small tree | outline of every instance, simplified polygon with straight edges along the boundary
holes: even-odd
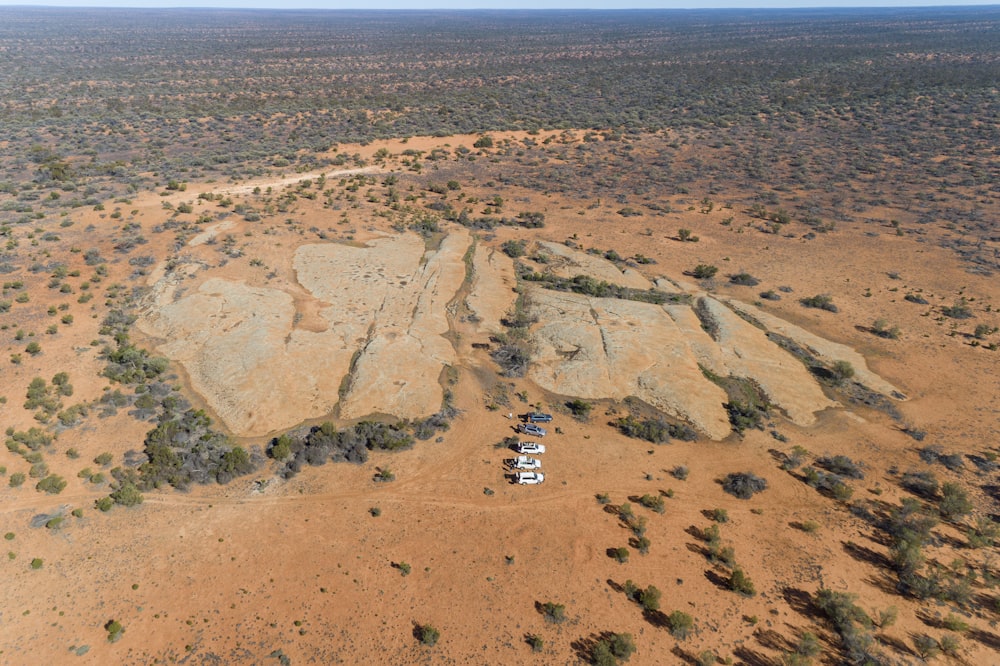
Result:
[[[917,653],[922,659],[927,660],[935,657],[940,654],[940,646],[937,640],[926,634],[920,634],[913,638],[914,647]]]
[[[834,304],[831,295],[821,294],[801,299],[800,302],[803,306],[811,308],[820,309],[835,313],[839,312],[838,307]]]
[[[967,493],[960,484],[952,482],[947,482],[942,485],[941,490],[942,498],[939,505],[939,510],[943,518],[951,522],[972,512],[973,506],[968,497]]]
[[[526,243],[522,240],[507,240],[502,244],[501,248],[506,255],[512,258],[518,258],[524,256],[526,252]]]
[[[591,403],[578,398],[566,403],[567,408],[572,412],[574,416],[580,419],[584,419],[588,418],[593,407]]]
[[[749,472],[731,473],[724,478],[722,485],[724,491],[740,499],[750,499],[753,495],[766,489],[768,485],[766,480]]]
[[[832,366],[831,371],[834,379],[838,384],[854,377],[855,371],[851,363],[844,360],[838,360]]]
[[[736,274],[730,276],[730,283],[743,286],[755,286],[759,284],[759,280],[750,274],[743,271],[742,273]]]
[[[645,611],[657,611],[660,607],[661,591],[653,585],[649,585],[645,590],[640,590],[638,593],[638,601]]]
[[[552,602],[545,602],[541,607],[543,615],[548,622],[558,624],[566,620],[565,611],[565,607],[563,604],[559,604]]]
[[[734,591],[744,596],[750,597],[755,596],[756,592],[755,587],[751,580],[746,575],[741,568],[735,566],[730,579],[730,588]]]
[[[717,274],[718,270],[717,266],[706,264],[698,264],[691,272],[692,276],[699,279],[709,279],[713,277]]]
[[[667,620],[670,632],[673,636],[679,640],[684,640],[689,637],[694,625],[694,621],[692,616],[679,610],[675,610],[668,616]]]
[[[113,643],[119,640],[124,632],[124,626],[119,621],[112,619],[105,624],[104,627],[107,632],[107,640]]]
[[[632,635],[629,633],[617,633],[612,636],[610,644],[612,654],[617,658],[623,661],[627,661],[636,649]]]
[[[876,335],[883,338],[895,340],[899,338],[901,333],[899,328],[896,326],[890,326],[886,320],[881,318],[875,320],[871,328],[872,332]]]
[[[440,637],[440,633],[438,629],[428,623],[417,627],[417,635],[419,640],[423,645],[430,646],[435,646]]]
[[[114,491],[110,494],[111,499],[117,504],[128,507],[135,506],[142,503],[144,499],[141,493],[134,483],[130,481],[125,481],[120,484],[119,488]]]

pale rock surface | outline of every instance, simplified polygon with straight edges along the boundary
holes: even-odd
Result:
[[[770,331],[785,337],[807,349],[815,357],[831,365],[837,361],[848,361],[856,371],[852,380],[875,392],[905,400],[905,396],[899,389],[870,370],[864,357],[852,348],[820,337],[802,328],[764,311],[754,306],[727,298],[726,303],[737,312],[743,313],[757,321]]]
[[[633,395],[669,414],[684,419],[715,440],[729,435],[730,429],[723,405],[728,400],[725,392],[704,377],[683,333],[661,307],[652,304],[539,290],[532,291],[533,307],[541,322],[534,330],[536,356],[530,372],[532,379],[544,387],[558,393],[585,397],[621,399]]]
[[[802,363],[767,338],[766,333],[741,318],[725,305],[714,298],[707,296],[699,299],[699,304],[717,327],[717,340],[730,375],[754,380],[772,403],[784,410],[790,420],[798,425],[809,426],[816,422],[815,412],[840,405],[826,397],[817,382]]]
[[[633,269],[627,268],[623,271],[613,263],[601,257],[587,254],[561,244],[547,241],[543,241],[538,243],[542,250],[551,257],[550,262],[545,267],[556,275],[565,278],[572,278],[582,274],[617,285],[637,289],[648,289],[653,286],[643,275]]]

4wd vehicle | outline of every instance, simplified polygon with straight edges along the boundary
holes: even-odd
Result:
[[[536,412],[532,412],[525,415],[525,421],[532,423],[537,423],[550,422],[554,419],[551,414]]]
[[[515,445],[515,449],[518,453],[525,454],[531,454],[536,455],[545,453],[545,446],[534,442],[520,442]]]
[[[515,482],[522,485],[530,485],[541,484],[544,480],[544,475],[540,472],[517,472],[514,477]]]
[[[529,423],[521,423],[518,427],[520,432],[534,436],[543,437],[547,434],[547,431],[539,426]]]
[[[512,468],[520,470],[536,470],[541,468],[541,461],[526,455],[521,455],[512,460]]]

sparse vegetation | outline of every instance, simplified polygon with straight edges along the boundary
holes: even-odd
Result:
[[[621,433],[629,437],[640,439],[654,443],[668,443],[672,437],[684,441],[694,441],[697,437],[697,433],[690,427],[683,425],[672,424],[661,418],[640,419],[630,415],[619,419],[613,423]]]
[[[59,630],[33,647],[40,662],[67,660],[59,635],[85,638],[110,616],[75,618],[83,583],[61,574],[67,563],[36,543],[72,541],[80,557],[106,558],[107,575],[158,526],[153,493],[255,473],[222,494],[304,495],[302,502],[260,503],[262,528],[272,515],[336,534],[341,521],[357,521],[370,539],[336,547],[315,582],[378,598],[386,557],[371,558],[372,546],[429,528],[428,517],[398,501],[400,484],[372,487],[390,516],[343,485],[394,477],[419,495],[436,481],[429,462],[439,460],[450,497],[459,472],[473,471],[456,507],[437,506],[433,515],[459,519],[455,553],[481,563],[449,577],[469,597],[525,575],[566,564],[533,554],[529,539],[560,539],[574,550],[565,599],[618,573],[656,575],[667,599],[637,587],[629,609],[570,606],[581,632],[625,609],[625,628],[651,640],[642,662],[773,662],[886,663],[959,652],[966,663],[987,662],[996,643],[996,442],[990,439],[989,350],[995,350],[996,197],[995,60],[996,9],[867,10],[847,21],[837,12],[564,13],[465,15],[426,13],[332,16],[320,12],[128,15],[96,11],[26,11],[0,25],[0,48],[9,62],[0,109],[5,129],[0,169],[0,321],[7,350],[1,411],[8,425],[9,497],[18,513],[16,579],[35,553],[53,562],[32,577],[69,599],[42,606],[14,585],[7,614],[32,611],[21,640]],[[819,417],[842,431],[837,439],[785,421],[781,392],[754,390],[749,379],[717,377],[732,425],[746,440],[666,448],[634,442],[617,452],[618,433],[565,420],[597,415],[631,437],[660,443],[695,435],[652,409],[598,394],[543,388],[567,436],[555,435],[534,523],[575,505],[582,513],[551,535],[506,524],[492,542],[475,516],[532,489],[499,488],[501,457],[468,421],[441,446],[418,443],[447,429],[452,412],[400,423],[357,424],[335,390],[289,374],[298,391],[323,393],[324,410],[300,411],[305,424],[273,439],[264,455],[209,398],[230,429],[215,426],[182,396],[189,372],[128,337],[133,314],[198,294],[208,278],[247,279],[251,290],[294,291],[289,349],[324,326],[323,299],[302,301],[290,253],[305,243],[362,245],[391,228],[432,252],[452,230],[521,261],[519,290],[561,289],[578,294],[646,301],[614,306],[624,313],[690,314],[647,304],[688,304],[686,295],[666,292],[679,260],[702,289],[768,300],[760,329],[782,312],[811,331],[893,355],[877,363],[922,398],[891,412],[900,395],[875,396],[866,370],[802,358],[841,409],[885,409],[863,427],[832,411]],[[532,341],[553,326],[551,302],[585,302],[549,291],[543,308],[520,299],[488,345],[479,326],[497,316],[463,300],[474,288],[472,270],[449,306],[448,343],[465,359],[469,343],[491,354],[506,378],[550,371],[552,355],[587,361],[566,325],[556,346]],[[478,628],[448,647],[445,661],[469,661],[467,649],[527,642],[543,661],[616,663],[632,653],[619,634],[572,635],[537,618],[485,641]],[[164,574],[153,569],[127,607],[167,641],[166,660],[211,659],[196,627],[218,628],[211,614],[173,609],[165,622],[149,606]],[[787,469],[770,479],[778,505],[729,503],[711,487],[719,463],[691,462],[730,451],[732,469]],[[813,565],[784,580],[793,563],[778,563],[753,602],[730,595],[726,619],[696,599],[712,586],[746,592],[776,556],[771,532]],[[268,617],[295,595],[276,535],[268,603],[255,622],[289,638],[292,618]],[[542,390],[472,367],[462,373],[461,390],[482,385],[488,407],[508,413],[509,397]],[[567,263],[533,242],[567,236],[565,244],[609,261],[600,279],[566,273]],[[293,625],[323,653],[364,662],[347,643],[327,649],[329,629],[300,614]],[[331,489],[349,505],[341,518],[318,521],[308,494]],[[705,574],[683,583],[657,562],[698,555]],[[858,584],[859,599],[807,598],[815,582]],[[732,331],[708,295],[704,328],[723,346]],[[213,546],[212,558],[239,563],[253,533]],[[893,592],[906,596],[895,632],[885,611],[860,612]],[[617,500],[585,501],[590,460]],[[670,477],[688,479],[685,505],[663,519]],[[944,391],[949,411],[927,415],[926,431],[904,422]],[[214,489],[180,503],[215,525]],[[246,610],[259,588],[220,596],[218,609]],[[698,601],[698,641],[674,647],[694,630],[691,616],[660,613],[659,604],[688,610]],[[652,536],[659,551],[624,565],[580,553],[647,553]],[[290,661],[280,648],[243,644],[246,659]],[[304,467],[331,461],[367,462],[365,469],[316,470],[284,483]],[[717,283],[719,266],[728,285],[780,279],[796,287],[740,290]],[[789,301],[830,288],[802,304],[851,313],[830,321]],[[242,402],[234,410],[260,433],[264,411]],[[243,379],[267,387],[278,368],[258,373],[248,363]],[[937,274],[917,257],[938,260],[953,251],[956,264]],[[440,577],[391,581],[418,594]],[[277,383],[268,408],[295,410]],[[658,376],[632,373],[625,383],[646,390]],[[725,489],[749,497],[768,484],[762,481]],[[656,260],[665,266],[657,290],[625,288],[660,276]],[[707,338],[694,357],[718,369]],[[409,648],[430,660],[421,626]],[[102,522],[131,528],[92,539]],[[365,280],[409,279],[364,268]],[[613,334],[645,323],[624,314]],[[83,521],[73,509],[103,494]],[[548,235],[535,235],[547,213],[557,223]],[[316,176],[366,166],[364,174]],[[912,381],[923,366],[935,368],[925,381]],[[421,455],[391,456],[416,443]],[[808,493],[799,478],[837,502]],[[697,508],[705,531],[687,523]]]

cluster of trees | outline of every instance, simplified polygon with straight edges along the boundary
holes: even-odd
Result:
[[[652,288],[647,290],[637,289],[617,285],[585,275],[578,275],[572,278],[563,278],[550,273],[544,273],[533,271],[522,264],[518,266],[520,279],[539,284],[545,288],[560,291],[568,291],[594,297],[630,300],[656,304],[662,304],[670,302],[682,302],[683,296],[670,294]]]
[[[367,461],[369,450],[396,451],[411,447],[414,443],[414,437],[399,425],[370,421],[365,421],[341,430],[329,421],[316,426],[301,434],[286,433],[272,440],[267,448],[267,456],[284,464],[280,472],[284,478],[291,478],[300,471],[304,465],[320,466],[329,461],[361,464]]]
[[[673,424],[662,418],[654,418],[640,419],[633,415],[618,418],[613,424],[621,433],[629,437],[640,439],[654,443],[668,443],[671,438],[683,441],[694,441],[697,437],[697,432],[689,426],[682,424]]]

